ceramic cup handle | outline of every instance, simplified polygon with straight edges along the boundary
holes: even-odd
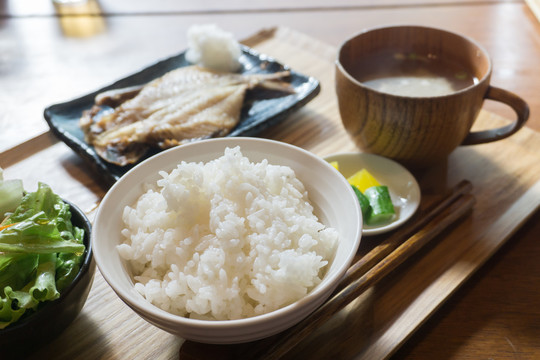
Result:
[[[512,123],[502,127],[488,130],[474,132],[470,132],[461,145],[472,145],[496,141],[507,137],[513,134],[523,127],[529,116],[529,107],[525,101],[518,96],[508,91],[495,87],[490,86],[486,93],[485,98],[503,103],[507,105],[513,109],[517,115],[517,119]]]

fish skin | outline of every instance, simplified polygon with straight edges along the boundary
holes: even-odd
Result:
[[[80,124],[85,134],[86,141],[93,145],[99,156],[111,163],[122,166],[137,162],[152,147],[166,148],[205,138],[224,136],[230,132],[238,123],[247,90],[259,86],[291,92],[290,85],[279,80],[289,74],[288,72],[247,75],[217,72],[197,66],[190,66],[174,70],[138,89],[135,96],[132,89],[111,91],[113,101],[128,93],[126,100],[109,112],[104,112],[100,117],[100,106],[96,105],[81,117]],[[96,97],[102,104],[111,104],[108,94],[101,94]]]

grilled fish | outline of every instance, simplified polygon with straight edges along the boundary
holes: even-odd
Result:
[[[282,80],[289,75],[288,71],[271,74],[259,74],[247,75],[218,72],[194,65],[173,70],[143,86],[107,91],[97,95],[93,108],[83,114],[80,120],[80,126],[85,134],[85,139],[105,161],[122,166],[136,162],[151,148],[156,147],[164,149],[200,139],[227,135],[238,123],[247,90],[260,86],[289,93],[293,91],[290,85]]]

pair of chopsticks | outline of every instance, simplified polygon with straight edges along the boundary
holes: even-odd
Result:
[[[279,359],[339,311],[379,281],[430,241],[454,224],[472,210],[475,200],[471,194],[472,186],[470,182],[463,180],[454,187],[447,196],[427,210],[423,216],[416,222],[410,224],[401,231],[395,233],[383,241],[349,268],[340,284],[331,297],[322,305],[306,318],[293,327],[272,338],[272,342],[250,350],[250,354],[244,354],[243,358],[258,359]]]

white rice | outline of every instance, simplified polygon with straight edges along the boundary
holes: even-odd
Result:
[[[303,297],[320,282],[334,255],[338,239],[337,231],[322,224],[313,213],[306,190],[290,167],[270,165],[266,160],[256,164],[243,156],[239,147],[226,149],[223,156],[206,164],[181,162],[171,173],[160,172],[161,179],[142,195],[133,207],[126,206],[123,214],[125,242],[117,247],[121,257],[129,261],[134,275],[135,287],[148,301],[166,311],[191,318],[220,320],[246,318],[276,310]]]
[[[188,49],[186,55],[186,60],[194,64],[197,64],[210,69],[227,72],[234,72],[238,70],[240,66],[239,60],[241,55],[241,50],[240,45],[231,33],[224,31],[212,23],[207,25],[194,25],[189,28],[187,33],[188,41]]]

